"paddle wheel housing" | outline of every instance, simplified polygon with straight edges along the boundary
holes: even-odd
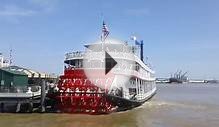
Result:
[[[108,100],[107,101],[106,95],[108,94],[108,90],[107,87],[111,86],[112,80],[113,79],[104,79],[100,77],[99,77],[98,73],[95,73],[96,78],[95,78],[91,80],[95,80],[95,82],[102,82],[103,87],[99,87],[95,85],[88,79],[87,78],[83,70],[81,69],[75,69],[69,68],[71,69],[65,69],[64,74],[65,75],[60,76],[60,79],[58,83],[58,87],[59,89],[56,98],[58,101],[57,108],[62,112],[77,113],[98,114],[108,113],[112,112],[112,109],[114,109],[114,105]]]

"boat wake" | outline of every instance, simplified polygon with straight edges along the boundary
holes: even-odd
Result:
[[[208,106],[203,105],[199,104],[199,105],[194,103],[182,102],[176,102],[164,101],[160,101],[152,100],[154,101],[149,101],[143,104],[142,106],[138,107],[139,108],[182,108],[197,109],[201,110],[202,108],[202,110],[208,108]]]

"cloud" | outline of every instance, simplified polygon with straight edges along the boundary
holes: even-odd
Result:
[[[148,8],[133,8],[131,9],[127,9],[125,10],[125,14],[133,16],[145,16],[150,14],[150,12]]]
[[[58,3],[59,0],[29,0],[29,3],[33,5],[39,7],[37,8],[41,9],[41,11],[49,12],[53,11],[56,7]]]
[[[0,16],[30,16],[36,13],[34,10],[26,9],[13,5],[7,5],[2,8],[4,9],[0,9]]]
[[[12,17],[23,16],[31,16],[38,13],[52,12],[56,7],[59,0],[26,0],[18,4],[9,4],[1,5],[0,10],[0,16],[8,16]]]

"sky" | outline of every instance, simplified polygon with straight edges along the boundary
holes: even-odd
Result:
[[[144,40],[144,57],[148,56],[148,61],[152,66],[156,73],[156,77],[168,77],[178,70],[188,71],[188,77],[197,79],[204,78],[219,79],[219,12],[219,0],[129,0],[48,0],[0,0],[0,51],[7,57],[9,57],[9,50],[12,48],[13,64],[16,65],[44,72],[62,74],[64,65],[63,62],[65,53],[84,49],[83,44],[94,42],[100,38],[103,18],[109,29],[110,33],[109,37],[127,41],[132,44],[130,38],[133,34],[140,40]]]

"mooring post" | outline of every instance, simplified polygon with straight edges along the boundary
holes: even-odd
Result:
[[[42,80],[41,85],[41,112],[45,112],[45,94],[46,96],[45,87],[46,83],[45,80]]]

